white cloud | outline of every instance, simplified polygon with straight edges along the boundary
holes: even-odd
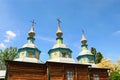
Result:
[[[5,38],[4,42],[10,42],[10,40],[15,38],[16,36],[16,34],[12,31],[8,30],[10,31],[6,31],[6,40]]]
[[[119,30],[115,32],[112,34],[115,36],[120,36],[120,30]]]
[[[6,31],[6,34],[11,37],[16,37],[16,34],[14,32],[10,31]]]
[[[0,48],[5,48],[6,47],[4,43],[0,43]]]
[[[46,37],[39,37],[40,40],[51,42],[55,43],[55,39],[50,38]]]

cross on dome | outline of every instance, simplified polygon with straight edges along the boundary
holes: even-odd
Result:
[[[82,28],[82,39],[81,40],[82,44],[86,44],[87,42],[87,40],[84,35],[84,30]]]
[[[63,35],[63,34],[60,28],[60,22],[61,24],[60,18],[57,18],[58,24],[58,29],[56,33],[57,36],[60,37]]]
[[[35,24],[37,23],[34,21],[34,19],[31,21],[33,27],[34,25]]]
[[[28,33],[29,36],[34,37],[35,35],[34,28],[34,24],[36,24],[34,20],[34,19],[31,21],[32,25],[32,26],[29,32]]]
[[[59,17],[58,19],[57,17],[58,24],[59,26],[61,22]]]

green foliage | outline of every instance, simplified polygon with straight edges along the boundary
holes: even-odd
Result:
[[[91,53],[95,55],[95,63],[97,64],[101,62],[99,61],[101,61],[103,57],[101,53],[102,52],[97,52],[96,48],[92,47],[91,49]]]
[[[111,74],[110,79],[113,80],[120,80],[120,71],[116,71],[112,73]]]
[[[120,59],[118,59],[118,60],[114,67],[114,71],[111,73],[110,78],[112,80],[120,80]]]
[[[0,64],[1,68],[0,66],[1,69],[5,69],[5,60],[12,60],[16,57],[18,53],[17,52],[17,48],[13,47],[8,47],[10,48],[6,48],[4,51],[0,50]]]
[[[95,55],[97,54],[97,52],[95,48],[93,47],[91,47],[91,53]]]
[[[102,52],[97,52],[96,59],[96,63],[100,63],[100,61],[101,61],[103,57],[101,53]]]

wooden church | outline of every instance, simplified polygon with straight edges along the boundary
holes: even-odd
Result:
[[[87,45],[87,41],[83,33],[81,41],[82,45],[81,44],[82,51],[80,52],[76,58],[77,58],[78,62],[75,62],[71,55],[72,54],[72,50],[67,47],[63,42],[62,34],[63,36],[63,34],[60,28],[60,21],[58,18],[58,29],[56,33],[57,39],[56,37],[56,42],[52,48],[48,51],[49,58],[44,64],[39,58],[39,56],[41,52],[34,43],[35,37],[34,39],[35,34],[34,29],[34,22],[33,20],[32,26],[29,32],[28,33],[28,39],[27,37],[28,43],[24,45],[18,50],[19,56],[19,58],[18,58],[13,61],[6,61],[7,70],[5,79],[8,80],[108,80],[108,70],[110,69],[104,68],[100,68],[95,65],[95,58],[93,54],[88,50]]]

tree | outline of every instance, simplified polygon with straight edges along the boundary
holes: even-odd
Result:
[[[109,68],[110,69],[110,73],[114,72],[115,70],[115,64],[113,63],[112,62],[110,59],[107,59],[103,58],[100,63],[97,64],[98,67],[105,68]]]
[[[120,80],[120,71],[116,71],[112,73],[111,74],[110,79],[113,80]]]
[[[96,65],[103,68],[109,68],[110,70],[110,74],[109,77],[110,75],[110,80],[120,80],[120,69],[119,60],[118,63],[114,63],[109,59],[107,59],[103,58],[99,64]]]
[[[120,57],[118,60],[118,64],[120,64]]]
[[[95,55],[97,54],[97,52],[95,48],[93,47],[91,47],[91,53]]]
[[[100,63],[100,61],[101,61],[103,57],[101,53],[102,52],[97,52],[96,57],[96,63]]]
[[[97,64],[101,62],[99,61],[101,61],[103,57],[101,53],[102,52],[97,52],[96,48],[92,47],[91,48],[91,53],[94,54],[95,58],[95,63]]]
[[[113,80],[120,80],[120,58],[119,58],[116,65],[115,66],[115,71],[111,73],[110,79],[111,78]]]
[[[1,69],[5,69],[5,60],[13,60],[17,55],[18,54],[17,49],[16,47],[8,47],[10,48],[6,48],[4,51],[0,50],[0,64],[1,68],[0,66]]]
[[[118,69],[120,72],[120,57],[118,60]]]

